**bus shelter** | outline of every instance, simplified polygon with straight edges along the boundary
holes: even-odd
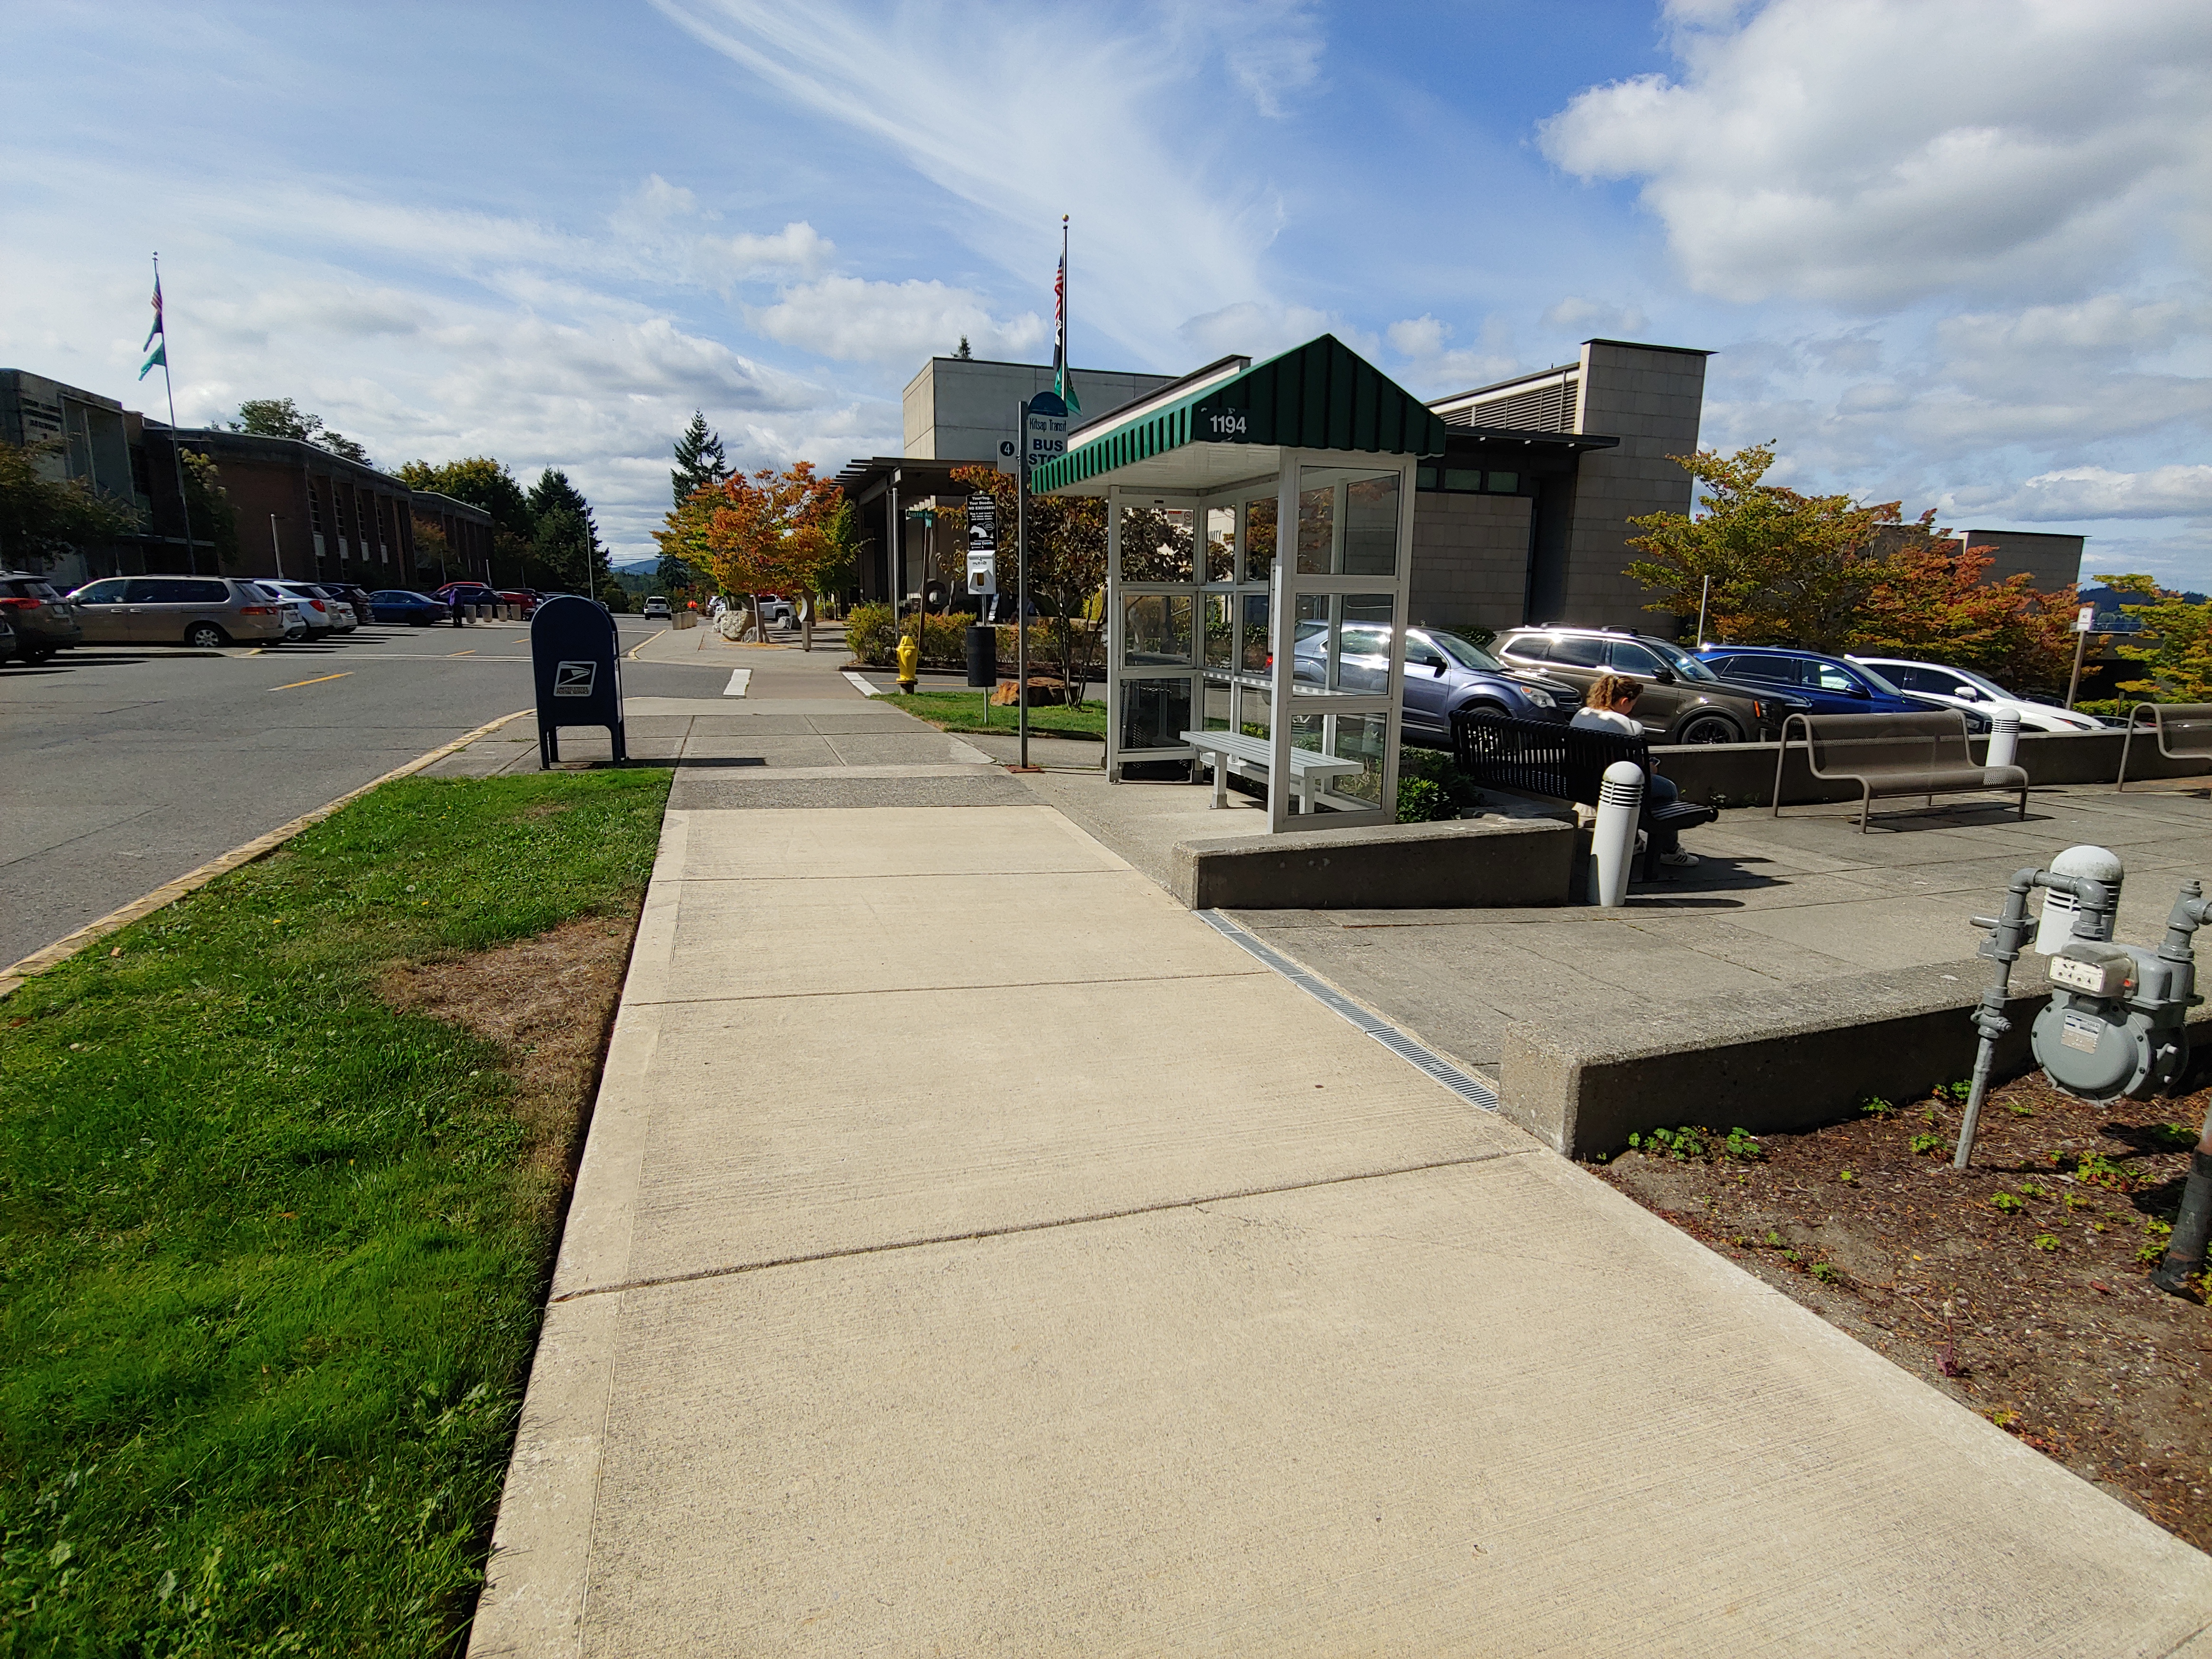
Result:
[[[1437,414],[1329,335],[1267,361],[1225,358],[1071,434],[1066,451],[1031,474],[1034,493],[1103,497],[1107,511],[1107,769],[1116,781],[1129,762],[1198,759],[1206,738],[1222,733],[1243,760],[1213,750],[1214,761],[1267,776],[1270,830],[1389,823],[1395,818],[1416,459],[1443,452],[1445,428]]]

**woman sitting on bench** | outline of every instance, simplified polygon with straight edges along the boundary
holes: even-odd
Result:
[[[1570,723],[1573,728],[1602,731],[1616,730],[1632,737],[1644,737],[1644,730],[1631,712],[1641,690],[1638,681],[1625,676],[1608,674],[1601,676],[1587,690],[1584,707],[1575,713]],[[1653,811],[1680,799],[1676,785],[1653,771],[1647,771],[1640,821],[1660,863],[1669,867],[1696,866],[1698,857],[1680,849],[1678,830],[1671,824],[1654,822]]]

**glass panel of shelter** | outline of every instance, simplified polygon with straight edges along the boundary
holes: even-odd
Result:
[[[1199,656],[1206,619],[1194,541],[1197,503],[1187,495],[1114,489],[1108,495],[1109,585],[1113,613],[1107,617],[1114,776],[1124,760],[1190,758],[1194,753],[1181,735],[1197,723]]]
[[[1205,730],[1237,730],[1248,736],[1265,739],[1273,729],[1270,715],[1272,649],[1269,625],[1277,509],[1276,481],[1270,477],[1206,495],[1198,504],[1205,531],[1204,631],[1200,657]]]
[[[1401,466],[1300,465],[1297,480],[1297,520],[1292,562],[1282,572],[1283,603],[1293,620],[1291,746],[1349,764],[1324,774],[1315,793],[1316,808],[1355,822],[1393,817],[1403,641],[1401,620],[1411,484]]]

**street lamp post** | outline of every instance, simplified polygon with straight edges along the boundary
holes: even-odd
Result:
[[[281,580],[285,579],[282,563],[281,543],[278,537],[277,526],[281,515],[272,512],[269,515],[273,556],[276,577]]]

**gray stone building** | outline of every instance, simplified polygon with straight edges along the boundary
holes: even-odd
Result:
[[[1691,477],[1670,458],[1697,448],[1707,351],[1595,338],[1583,343],[1577,361],[1430,402],[1448,427],[1447,453],[1425,461],[1415,519],[1410,615],[1413,622],[1499,629],[1536,621],[1672,631],[1668,619],[1644,609],[1651,596],[1626,574],[1633,516],[1690,510]]]
[[[73,480],[136,510],[143,524],[150,522],[151,506],[145,471],[142,417],[112,398],[27,371],[0,368],[0,441],[27,447],[52,445],[34,464],[48,478]],[[117,542],[62,550],[0,550],[0,567],[29,566],[70,587],[98,577],[165,568],[160,549],[141,535]],[[181,560],[184,551],[180,537],[170,550]]]
[[[1014,439],[1017,406],[1036,394],[1053,388],[1052,367],[955,357],[934,357],[907,384],[902,398],[902,448],[907,458],[956,462],[992,462],[998,457],[1000,442]],[[1173,376],[1078,368],[1071,372],[1081,411],[1075,422],[1094,420],[1170,382]]]

